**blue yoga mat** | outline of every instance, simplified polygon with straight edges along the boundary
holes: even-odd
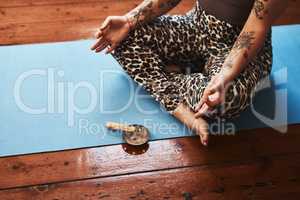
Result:
[[[0,68],[1,80],[0,89],[2,98],[0,100],[0,156],[4,156],[87,147],[123,143],[120,133],[107,130],[104,125],[108,121],[112,121],[133,124],[144,124],[150,131],[152,140],[193,135],[185,127],[161,108],[146,92],[131,81],[111,55],[95,54],[88,49],[94,41],[84,39],[84,41],[0,47],[0,54],[1,64]],[[300,42],[300,25],[276,27],[273,30],[274,62],[272,77],[262,86],[271,86],[258,92],[253,103],[254,107],[248,109],[237,119],[231,122],[219,122],[225,130],[229,129],[232,122],[237,129],[250,129],[269,126],[276,128],[283,132],[286,124],[296,123],[300,122],[300,107],[299,103],[300,92],[297,80],[300,70],[299,64]]]

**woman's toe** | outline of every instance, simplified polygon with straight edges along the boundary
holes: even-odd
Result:
[[[201,143],[205,146],[208,146],[209,138],[209,134],[207,133],[203,134],[205,133],[201,133],[200,136]]]

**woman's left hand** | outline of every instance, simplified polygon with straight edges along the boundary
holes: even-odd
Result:
[[[229,80],[227,77],[228,72],[226,72],[226,73],[221,70],[219,73],[212,77],[210,81],[204,91],[201,99],[199,103],[196,108],[196,110],[195,117],[198,118],[204,115],[209,114],[214,108],[215,107],[225,102],[225,96],[228,86]]]

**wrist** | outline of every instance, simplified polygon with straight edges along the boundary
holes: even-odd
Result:
[[[232,82],[235,78],[236,76],[233,69],[228,67],[222,67],[221,71],[220,72],[221,75],[225,84]]]
[[[130,30],[134,29],[135,25],[134,19],[131,19],[133,18],[129,15],[125,15],[126,22],[128,25]]]

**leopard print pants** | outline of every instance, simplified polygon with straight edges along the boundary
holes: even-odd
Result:
[[[140,25],[135,29],[130,32],[128,37],[119,44],[112,54],[112,55],[129,75],[135,81],[149,92],[168,112],[172,113],[180,103],[184,103],[194,110],[202,96],[204,90],[213,75],[219,72],[234,43],[239,35],[241,28],[228,23],[206,13],[200,6],[197,1],[195,6],[184,15],[163,15],[156,18],[150,22]],[[217,107],[211,113],[210,118],[222,117],[223,118],[232,118],[237,116],[249,105],[252,92],[260,79],[268,75],[271,71],[272,61],[271,31],[270,31],[263,47],[258,54],[240,74],[228,88],[223,105]],[[198,69],[191,73],[183,73],[167,72],[165,69],[167,64],[174,64],[182,66],[187,66],[191,69]]]

